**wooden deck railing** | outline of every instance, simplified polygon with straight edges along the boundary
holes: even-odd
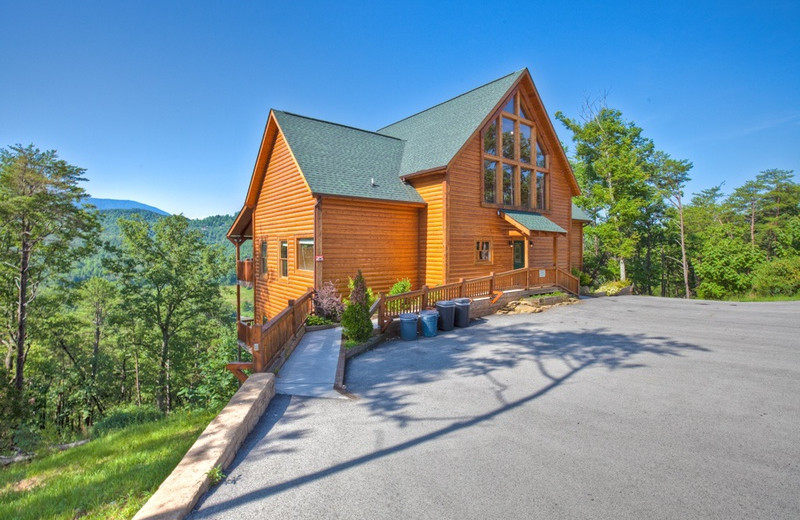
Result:
[[[253,259],[245,259],[237,262],[236,268],[238,284],[247,287],[252,287],[254,280],[254,268]]]
[[[253,364],[241,363],[230,363],[227,367],[241,380],[246,377],[241,370],[250,369],[256,372],[265,372],[271,362],[286,346],[299,339],[304,328],[307,316],[312,312],[313,289],[308,289],[308,291],[296,300],[289,300],[286,308],[265,324],[249,324],[243,320],[237,324],[237,331],[238,341],[246,346],[253,356]]]
[[[477,298],[498,296],[504,292],[517,289],[524,290],[534,288],[555,287],[560,288],[575,295],[579,294],[579,280],[564,269],[551,267],[523,268],[472,279],[462,279],[457,282],[429,288],[425,285],[419,290],[390,296],[381,294],[377,303],[379,327],[383,330],[401,313],[418,312],[434,305],[438,301],[460,298]]]

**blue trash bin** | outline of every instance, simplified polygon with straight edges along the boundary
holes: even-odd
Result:
[[[471,300],[468,298],[458,298],[453,300],[455,305],[455,318],[454,323],[456,327],[467,327],[469,324],[469,316]]]
[[[438,324],[439,329],[446,331],[454,330],[455,305],[453,301],[444,300],[436,303],[436,309],[439,313]]]
[[[414,313],[404,313],[399,315],[401,338],[407,341],[412,341],[417,339],[418,315]]]
[[[435,310],[424,310],[420,312],[420,318],[422,326],[422,332],[424,337],[432,337],[436,336],[438,322],[439,312]]]

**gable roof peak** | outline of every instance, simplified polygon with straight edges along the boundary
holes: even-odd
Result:
[[[525,72],[529,72],[527,68],[524,68],[488,82],[440,103],[422,110],[377,130],[378,133],[382,133],[386,129],[427,112],[436,109],[441,106],[452,102],[462,97],[470,95],[474,92],[506,79],[513,77],[513,81],[514,81]]]

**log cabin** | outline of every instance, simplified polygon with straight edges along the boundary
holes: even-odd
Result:
[[[520,268],[564,270],[583,267],[583,225],[589,218],[571,202],[580,192],[573,172],[527,68],[498,79],[373,132],[274,109],[270,111],[243,206],[226,236],[236,245],[239,284],[254,287],[254,324],[263,324],[287,307],[287,302],[331,280],[345,297],[348,281],[360,268],[374,293],[386,291],[398,280],[409,278],[413,288],[428,287]],[[240,260],[238,250],[244,241],[253,240],[253,259]]]

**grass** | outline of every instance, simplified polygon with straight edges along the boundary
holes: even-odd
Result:
[[[554,292],[538,294],[531,295],[526,298],[530,299],[536,299],[552,297],[559,297],[566,296],[566,294],[560,291],[556,291]]]
[[[241,287],[241,308],[243,316],[252,316],[253,312],[253,289],[251,288]],[[235,313],[236,307],[236,285],[222,285],[220,288],[221,295],[231,311]]]
[[[48,518],[53,519],[127,519],[134,515],[175,467],[217,412],[175,412],[168,418],[156,422],[138,425],[114,432],[83,445],[63,452],[44,453],[28,464],[23,463],[10,466],[0,471],[0,518],[13,518],[20,520]]]
[[[762,296],[758,296],[751,294],[748,295],[742,295],[732,296],[726,299],[726,301],[745,302],[763,302],[786,301],[795,301],[800,300],[800,293],[793,296],[784,295]]]

